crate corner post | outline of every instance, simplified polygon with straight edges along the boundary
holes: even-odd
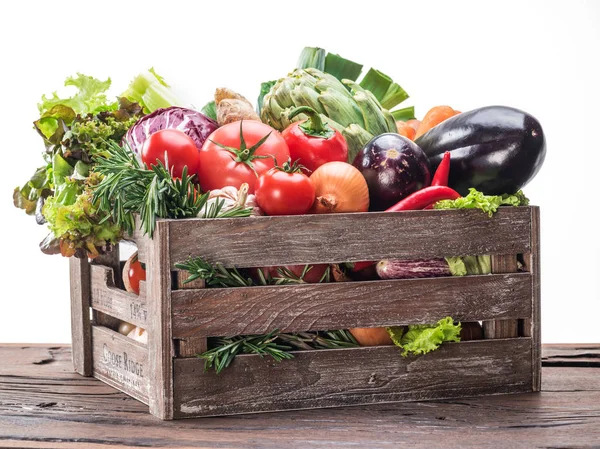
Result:
[[[532,391],[536,392],[541,391],[542,374],[541,363],[541,284],[540,253],[541,249],[540,242],[540,210],[539,206],[531,206],[531,252],[529,256],[529,262],[532,279],[532,288],[533,292],[532,301],[532,319],[528,330],[532,339],[532,364],[533,382]]]
[[[81,258],[69,257],[70,284],[71,324],[72,346],[72,356],[74,371],[83,376],[92,376],[92,344],[90,310],[91,280],[90,273],[90,265],[87,259]]]
[[[174,351],[171,324],[171,281],[169,237],[169,221],[158,220],[152,240],[148,241],[146,258],[147,282],[147,295],[149,319],[148,340],[149,384],[149,405],[151,414],[164,420],[173,420],[173,363]]]

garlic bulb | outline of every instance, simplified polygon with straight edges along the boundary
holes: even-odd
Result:
[[[145,329],[138,327],[136,327],[130,331],[128,335],[126,336],[141,343],[147,344],[148,340],[148,335]]]
[[[204,208],[199,213],[197,217],[204,218],[207,210],[218,200],[224,200],[224,205],[222,211],[227,211],[237,206],[249,208],[253,209],[251,216],[259,216],[264,214],[257,204],[255,198],[255,194],[248,194],[249,187],[247,183],[243,183],[239,190],[233,186],[227,186],[220,189],[215,189],[210,192],[209,198]]]

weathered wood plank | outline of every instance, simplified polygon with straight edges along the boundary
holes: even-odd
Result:
[[[148,313],[145,295],[140,288],[140,296],[115,287],[114,274],[111,268],[100,265],[93,265],[91,268],[92,290],[91,297],[91,304],[94,309],[146,329],[148,318]]]
[[[544,347],[542,362],[543,366],[568,367],[595,367],[600,368],[600,345],[572,345]]]
[[[148,333],[148,341],[150,388],[149,399],[150,413],[162,419],[173,419],[173,413],[172,404],[173,392],[172,388],[174,347],[171,331],[171,271],[166,267],[170,267],[168,223],[160,220],[156,226],[153,239],[146,249],[147,262],[146,269],[147,276],[146,287],[146,294],[149,317],[147,329]]]
[[[90,308],[90,290],[91,286],[90,273],[90,266],[88,260],[72,257],[69,260],[70,276],[71,327],[73,367],[76,372],[84,376],[91,376],[92,372],[92,358]]]
[[[172,292],[173,336],[179,338],[194,336],[218,336],[263,333],[276,329],[287,332],[358,327],[379,327],[387,325],[430,323],[449,315],[459,321],[475,321],[493,318],[514,318],[531,316],[531,280],[528,273],[515,274],[357,282],[347,282],[290,286],[245,287],[224,289],[177,290]]]
[[[540,241],[540,211],[538,206],[531,207],[531,248],[529,264],[532,275],[532,288],[533,292],[532,301],[532,315],[531,324],[529,332],[532,338],[532,355],[533,385],[533,391],[540,391],[542,382],[541,377],[542,373],[541,368],[541,289],[540,252],[541,248]]]
[[[364,260],[380,260],[384,258],[411,258],[487,254],[516,254],[530,251],[530,235],[531,209],[527,207],[501,208],[492,218],[478,210],[441,210],[386,213],[310,215],[277,217],[263,217],[224,219],[167,220],[170,236],[171,267],[191,256],[201,256],[210,261],[238,267],[317,263],[350,262]]]
[[[120,447],[186,448],[279,449],[284,444],[287,449],[351,448],[385,449],[403,447],[431,449],[442,446],[460,448],[497,448],[501,443],[512,448],[553,447],[596,447],[600,437],[600,368],[543,367],[543,392],[435,401],[387,404],[331,409],[318,409],[281,413],[242,415],[205,419],[189,419],[182,423],[162,422],[149,415],[147,406],[97,380],[79,376],[71,369],[71,352],[69,347],[13,344],[0,347],[0,446],[66,449]],[[567,356],[594,351],[588,346],[546,346],[543,355],[558,354]]]
[[[518,320],[504,320],[485,321],[483,324],[484,336],[487,339],[496,339],[518,337]],[[515,273],[518,269],[516,253],[511,255],[491,255],[491,267],[492,273],[500,274],[501,273]]]
[[[296,352],[294,359],[279,363],[254,355],[240,356],[219,376],[212,371],[203,373],[203,361],[196,359],[176,359],[174,365],[174,405],[176,417],[206,416],[323,407],[330,407],[413,400],[436,399],[531,391],[532,386],[531,359],[531,342],[529,338],[472,341],[444,345],[438,350],[425,356],[402,358],[397,347],[392,346],[331,350]]]
[[[145,345],[111,330],[100,326],[94,325],[92,329],[93,363],[93,376],[114,387],[147,404],[149,392],[148,361],[148,349]]]
[[[97,257],[92,261],[92,265],[97,264],[106,266],[113,269],[114,273],[120,273],[121,266],[119,246],[114,246],[110,252],[101,255]],[[96,324],[104,326],[114,330],[118,329],[120,323],[119,319],[103,312],[94,310],[93,315],[94,321]],[[122,285],[122,280],[121,276],[117,276],[114,280],[116,286],[120,288]]]
[[[191,336],[175,340],[176,357],[193,357],[204,352],[208,349],[208,343],[206,337]],[[204,289],[206,286],[204,280],[200,279],[193,280],[189,282],[185,282],[190,278],[190,273],[186,271],[176,271],[177,281],[177,289]]]

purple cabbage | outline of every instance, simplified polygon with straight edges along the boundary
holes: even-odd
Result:
[[[131,150],[139,156],[145,141],[149,136],[160,130],[167,129],[177,129],[182,131],[190,137],[195,143],[199,151],[210,134],[218,128],[217,122],[197,111],[180,107],[175,106],[171,107],[158,109],[150,114],[145,116],[135,123],[128,131],[124,138]]]

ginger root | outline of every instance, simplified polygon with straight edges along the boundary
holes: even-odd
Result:
[[[217,88],[214,95],[217,114],[217,121],[220,126],[233,122],[244,120],[260,120],[251,103],[243,96],[227,88]]]

